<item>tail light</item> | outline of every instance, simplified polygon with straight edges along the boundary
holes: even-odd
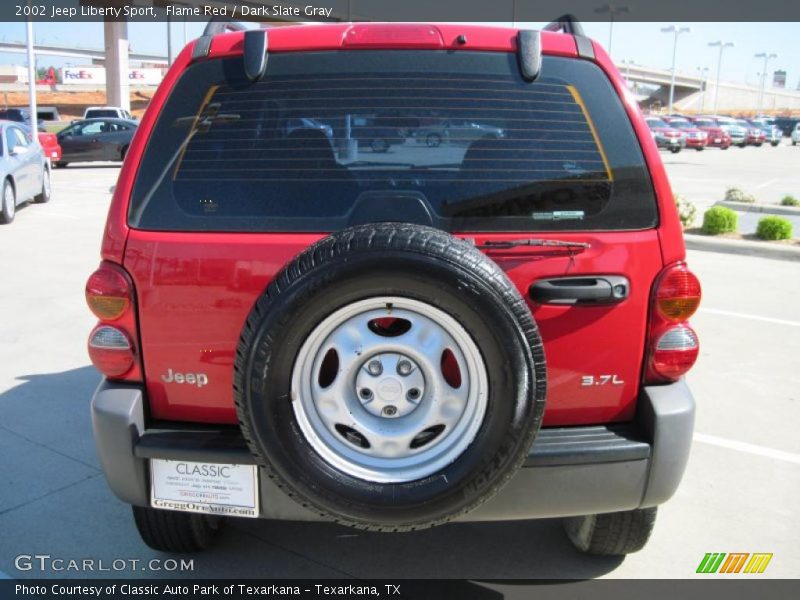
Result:
[[[687,321],[697,311],[701,298],[701,287],[697,278],[682,262],[668,267],[657,278],[652,297],[651,319],[649,326],[648,354],[645,377],[645,383],[661,383],[675,381],[691,369],[696,361],[699,351],[699,342],[696,334]]]
[[[131,370],[135,362],[135,354],[133,346],[124,331],[116,327],[99,324],[90,335],[88,345],[89,355],[94,365],[104,374],[108,377],[119,377]]]
[[[90,358],[95,367],[108,378],[129,381],[141,381],[141,368],[137,346],[138,331],[134,303],[134,291],[132,281],[126,271],[114,263],[104,262],[88,279],[85,292],[88,307],[100,321],[90,334],[88,342],[88,350]]]

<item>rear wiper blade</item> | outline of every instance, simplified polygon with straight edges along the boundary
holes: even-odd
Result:
[[[591,248],[591,244],[584,242],[577,242],[549,239],[520,239],[518,240],[488,240],[482,244],[475,246],[479,249],[507,249],[524,246],[531,247],[550,247],[561,248],[574,251],[581,251]]]

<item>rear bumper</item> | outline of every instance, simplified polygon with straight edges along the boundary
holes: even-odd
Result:
[[[685,383],[681,381],[670,385],[642,388],[636,421],[628,424],[543,429],[535,441],[523,468],[499,494],[463,519],[473,521],[507,520],[569,516],[619,511],[654,506],[663,503],[673,495],[683,475],[691,446],[695,405],[692,395]],[[255,464],[237,429],[173,424],[145,427],[143,390],[139,387],[103,381],[96,391],[91,404],[93,430],[100,461],[111,489],[123,502],[146,507],[149,503],[148,460],[153,458],[237,464]],[[261,515],[266,518],[301,520],[320,520],[319,516],[301,507],[276,487],[265,476],[260,478],[261,494]]]

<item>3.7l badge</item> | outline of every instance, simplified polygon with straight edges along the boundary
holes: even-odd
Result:
[[[610,374],[606,375],[600,375],[596,376],[590,375],[581,376],[581,387],[609,385],[623,385],[624,381],[620,380],[617,374]]]

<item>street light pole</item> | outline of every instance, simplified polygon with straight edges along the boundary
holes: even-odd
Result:
[[[758,105],[758,114],[762,114],[763,97],[765,92],[765,88],[767,72],[767,67],[769,59],[778,57],[778,54],[774,53],[762,52],[754,55],[755,58],[764,58],[764,64],[761,75],[761,82]]]
[[[697,69],[699,73],[702,80],[701,103],[701,112],[705,112],[705,106],[707,87],[707,83],[709,67],[702,67],[698,66]]]
[[[609,56],[611,56],[612,49],[614,17],[617,15],[626,14],[630,12],[630,8],[627,6],[619,6],[611,4],[607,4],[595,9],[595,12],[599,14],[609,14],[609,40],[607,50]]]
[[[36,85],[35,58],[33,46],[34,44],[33,23],[29,16],[26,22],[26,35],[28,76],[29,80],[28,84],[29,90],[29,109],[31,117],[31,127],[34,141],[37,130],[38,119],[37,110]]]
[[[681,33],[688,33],[692,30],[688,27],[678,27],[674,25],[667,27],[661,28],[661,31],[667,33],[674,33],[671,80],[669,98],[668,113],[672,114],[673,107],[676,69],[676,59],[678,38]]]
[[[727,42],[720,40],[714,42],[710,42],[707,46],[714,47],[719,47],[719,54],[715,89],[714,104],[714,114],[716,114],[718,109],[718,101],[720,84],[720,80],[722,57],[724,48],[734,46],[734,42]]]

